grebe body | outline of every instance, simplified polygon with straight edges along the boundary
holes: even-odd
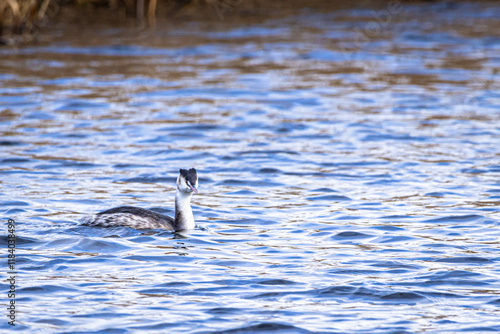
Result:
[[[174,218],[146,209],[130,206],[121,206],[100,212],[95,215],[84,220],[81,225],[93,226],[110,227],[123,226],[138,229],[166,229],[175,231],[192,229],[196,226],[190,203],[191,199],[193,193],[198,193],[198,181],[196,169],[192,168],[188,170],[182,168],[177,179],[177,187],[175,201],[175,216]]]

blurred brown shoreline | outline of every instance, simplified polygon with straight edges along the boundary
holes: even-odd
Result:
[[[445,2],[451,5],[458,2],[482,1],[478,0],[366,0],[352,2],[339,0],[291,0],[287,1],[265,0],[0,0],[0,45],[28,43],[36,40],[38,31],[42,31],[45,27],[57,24],[61,25],[94,27],[104,23],[120,26],[134,26],[140,28],[154,27],[157,20],[186,21],[220,21],[240,19],[247,17],[266,17],[280,15],[289,15],[305,8],[320,10],[331,10],[356,7],[361,8],[382,8],[387,6],[391,3],[403,3],[414,2],[428,4],[439,2]]]

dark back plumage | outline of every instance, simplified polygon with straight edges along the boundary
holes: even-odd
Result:
[[[182,176],[192,185],[195,185],[197,181],[197,173],[195,169],[193,168],[192,168],[188,170],[184,169],[180,169],[179,171]]]

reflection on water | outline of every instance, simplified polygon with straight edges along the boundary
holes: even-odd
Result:
[[[490,2],[425,5],[405,4],[402,11],[369,37],[366,28],[380,8],[331,11],[302,10],[296,14],[257,22],[183,23],[166,23],[146,36],[120,29],[85,32],[76,37],[66,32],[49,43],[16,49],[0,49],[1,190],[0,206],[4,216],[18,221],[18,281],[19,327],[34,332],[220,332],[353,333],[499,331],[500,296],[498,242],[500,235],[500,155],[499,39],[498,8]],[[119,205],[133,205],[173,213],[174,186],[178,168],[198,168],[201,194],[193,197],[193,208],[199,227],[190,234],[77,226],[76,221],[84,215]]]

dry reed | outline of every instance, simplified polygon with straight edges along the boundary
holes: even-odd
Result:
[[[0,0],[0,44],[9,44],[17,41],[22,37],[26,38],[30,36],[40,28],[50,22],[57,14],[62,6],[83,6],[108,7],[112,12],[121,9],[134,15],[141,25],[147,17],[147,23],[152,27],[155,23],[155,19],[158,0]],[[161,0],[178,8],[190,3],[202,3],[208,0],[197,1],[187,0]]]
[[[47,10],[52,0],[0,0],[0,36],[4,34],[19,34],[30,33],[35,30],[37,25],[45,19]]]

